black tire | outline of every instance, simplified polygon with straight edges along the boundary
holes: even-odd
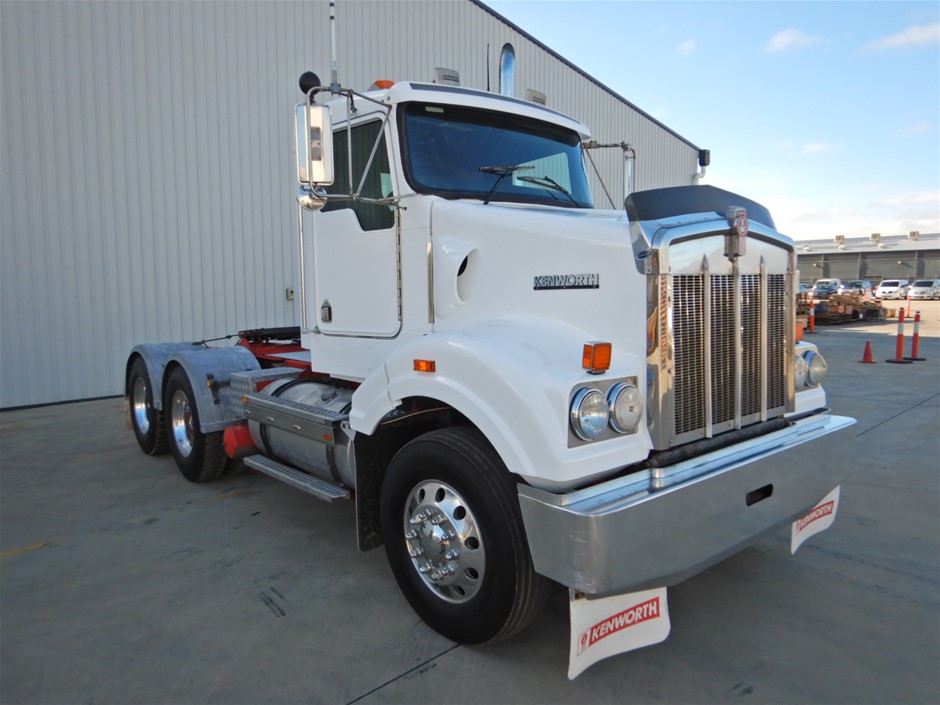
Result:
[[[138,443],[143,452],[152,456],[166,453],[168,448],[164,411],[153,408],[153,389],[146,364],[142,358],[137,357],[131,366],[127,382],[127,396],[130,408],[131,424]]]
[[[165,387],[164,406],[169,447],[180,471],[186,479],[198,483],[216,479],[224,472],[228,459],[224,450],[222,432],[203,433],[199,430],[200,426],[197,406],[190,382],[184,370],[176,366],[170,374]]]
[[[472,429],[459,427],[430,431],[404,446],[392,460],[384,480],[381,495],[381,527],[388,560],[400,588],[416,613],[437,632],[458,643],[477,644],[506,639],[526,627],[536,617],[547,599],[551,582],[534,572],[520,511],[515,480],[484,436]]]

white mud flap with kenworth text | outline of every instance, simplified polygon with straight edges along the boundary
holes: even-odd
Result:
[[[568,678],[572,680],[593,664],[611,656],[662,642],[669,636],[671,626],[669,618],[666,587],[590,600],[577,591],[569,590],[570,617],[570,646]]]
[[[794,554],[805,540],[829,528],[833,523],[837,512],[840,495],[840,486],[837,486],[812,509],[803,517],[793,522],[791,529],[791,554]]]

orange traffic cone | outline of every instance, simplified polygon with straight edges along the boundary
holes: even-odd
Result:
[[[863,359],[859,361],[862,363],[875,364],[875,360],[873,359],[871,345],[870,341],[867,341],[864,352]]]

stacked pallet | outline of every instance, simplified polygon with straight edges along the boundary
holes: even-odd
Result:
[[[885,310],[877,300],[867,300],[862,295],[850,294],[836,294],[815,298],[811,302],[807,294],[799,294],[797,301],[797,316],[808,316],[811,305],[814,309],[815,324],[834,324],[857,320],[873,320],[885,318]]]

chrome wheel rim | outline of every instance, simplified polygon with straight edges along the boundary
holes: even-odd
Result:
[[[170,405],[170,425],[175,447],[182,457],[189,457],[192,452],[193,444],[192,412],[187,395],[181,390],[176,390],[172,397]]]
[[[437,596],[447,602],[458,604],[468,602],[479,592],[483,582],[485,562],[485,551],[477,520],[464,499],[453,487],[435,480],[427,480],[415,486],[406,499],[403,521],[405,547],[410,556],[414,568],[425,585]]]
[[[146,383],[142,377],[137,377],[134,381],[132,392],[132,411],[135,424],[141,434],[148,434],[150,427],[149,415],[150,407],[147,401],[148,393],[148,388]]]

